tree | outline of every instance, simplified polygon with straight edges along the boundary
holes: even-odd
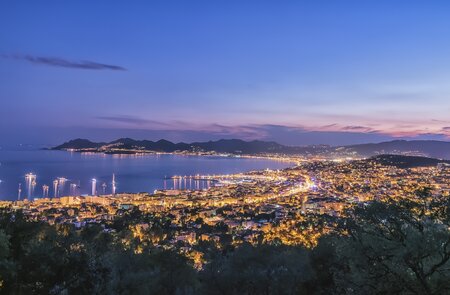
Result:
[[[314,272],[311,266],[307,250],[299,247],[274,246],[266,245],[256,247],[246,244],[225,256],[217,256],[210,264],[206,265],[204,269],[201,273],[201,279],[203,287],[202,291],[206,294],[311,294],[310,289],[310,285],[314,278]]]
[[[5,281],[10,281],[15,274],[15,266],[13,262],[9,259],[10,255],[10,249],[9,236],[2,230],[0,230],[0,292],[7,291],[5,288]]]
[[[342,292],[356,294],[387,294],[448,294],[450,290],[450,233],[448,225],[448,216],[444,216],[441,212],[448,212],[449,201],[438,198],[431,202],[426,195],[416,200],[387,200],[383,202],[374,202],[366,206],[357,207],[351,212],[349,217],[342,221],[342,227],[349,238],[338,237],[335,242],[339,262],[335,271],[335,279]]]
[[[135,254],[130,251],[112,252],[109,260],[111,264],[110,267],[112,271],[108,288],[108,294],[194,294],[197,287],[196,273],[185,257],[171,251],[166,251],[146,252],[139,254]]]

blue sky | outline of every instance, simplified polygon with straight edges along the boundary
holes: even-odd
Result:
[[[95,140],[108,140],[123,136],[152,139],[166,138],[177,141],[190,141],[223,138],[268,139],[288,144],[345,144],[386,140],[394,138],[450,139],[450,17],[450,1],[440,1],[168,1],[1,1],[0,9],[0,142],[56,143],[75,137],[85,137]]]

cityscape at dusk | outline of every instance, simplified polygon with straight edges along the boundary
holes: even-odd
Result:
[[[0,1],[0,294],[162,294],[185,295],[401,294],[450,295],[450,16],[450,2],[441,0],[243,1],[53,1]]]

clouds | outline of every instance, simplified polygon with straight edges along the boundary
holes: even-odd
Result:
[[[33,128],[23,127],[10,128],[0,124],[0,136],[7,139],[11,143],[23,143],[24,138],[30,143],[57,144],[75,138],[88,138],[94,141],[109,141],[123,137],[153,140],[165,139],[175,142],[189,142],[239,138],[245,140],[257,140],[273,141],[287,145],[303,145],[326,144],[334,146],[386,141],[397,139],[450,140],[444,133],[405,135],[397,137],[379,132],[341,131],[311,130],[305,127],[296,127],[272,124],[235,125],[207,124],[201,125],[190,122],[175,121],[171,122],[159,122],[136,117],[114,116],[106,117],[96,119],[104,122],[106,124],[91,124],[87,126],[37,126]]]
[[[342,130],[347,131],[364,132],[369,132],[373,131],[372,128],[367,127],[363,126],[356,126],[350,125],[352,126],[346,126],[342,127]]]
[[[35,64],[57,67],[88,70],[101,70],[124,71],[128,70],[123,67],[116,65],[105,64],[91,61],[71,61],[66,59],[54,57],[48,57],[28,55],[2,55],[3,58],[26,61]]]
[[[442,132],[430,133],[418,131],[414,133],[393,134],[362,125],[341,125],[336,123],[314,128],[300,125],[294,126],[279,124],[233,124],[201,123],[190,121],[167,121],[151,120],[139,117],[126,115],[117,115],[115,116],[103,116],[94,118],[105,122],[101,128],[107,129],[112,127],[112,123],[117,130],[121,129],[120,136],[129,137],[133,134],[140,136],[146,133],[149,137],[139,137],[142,139],[148,139],[157,140],[161,138],[172,140],[180,140],[188,142],[200,140],[221,139],[237,138],[247,140],[261,140],[274,141],[288,145],[306,145],[317,144],[344,145],[360,143],[376,142],[387,141],[395,139],[423,139],[446,140],[450,139],[443,128]],[[112,137],[106,139],[109,140],[115,139]]]
[[[152,125],[163,126],[167,126],[168,124],[161,122],[153,120],[145,119],[133,116],[99,116],[95,118],[97,119],[107,121],[109,121],[119,123],[123,123],[133,125],[140,125],[138,126],[145,125]]]

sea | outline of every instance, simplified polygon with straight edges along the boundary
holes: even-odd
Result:
[[[213,156],[199,156],[164,154],[127,155],[109,155],[98,153],[83,153],[47,150],[27,147],[29,148],[6,148],[0,149],[0,200],[32,199],[46,197],[59,197],[69,195],[94,195],[111,194],[114,186],[116,193],[130,193],[147,192],[151,193],[159,189],[205,189],[212,185],[211,181],[190,179],[176,180],[171,179],[172,176],[187,176],[227,174],[267,169],[282,169],[292,165],[288,163],[274,160],[237,157]]]

